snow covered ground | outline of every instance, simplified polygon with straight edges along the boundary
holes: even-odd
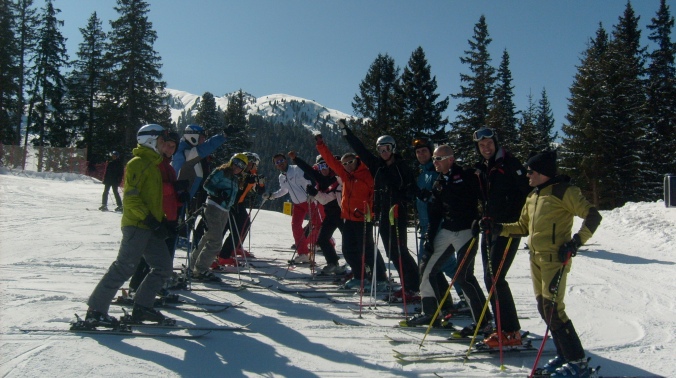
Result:
[[[534,354],[507,355],[504,360],[505,370],[501,373],[499,357],[474,357],[464,364],[461,360],[400,365],[391,350],[418,351],[417,344],[391,344],[384,335],[422,338],[422,332],[389,328],[398,321],[364,314],[362,320],[348,308],[357,308],[358,297],[339,297],[347,303],[334,303],[322,298],[307,299],[277,290],[292,283],[267,276],[260,277],[261,283],[273,286],[269,289],[253,288],[238,292],[206,291],[186,293],[187,299],[244,304],[217,314],[164,311],[181,321],[202,325],[227,324],[249,324],[250,332],[215,332],[195,340],[126,338],[114,336],[86,336],[66,334],[23,334],[21,328],[66,328],[74,313],[84,315],[88,296],[117,253],[120,237],[120,214],[97,212],[103,185],[87,177],[68,174],[45,174],[0,170],[0,375],[4,377],[163,376],[373,377],[388,376],[406,377],[455,376],[461,377],[526,376],[533,364]],[[603,376],[674,376],[676,349],[676,268],[676,208],[668,209],[661,203],[630,203],[619,209],[601,212],[604,218],[599,230],[575,258],[566,295],[568,313],[574,322],[593,365],[601,365]],[[273,250],[287,248],[292,244],[289,216],[261,211],[253,224],[250,250],[259,258],[278,260],[259,263],[260,270],[280,276],[286,274],[282,264],[292,253]],[[527,253],[520,250],[508,276],[517,304],[523,329],[542,336],[546,328],[536,312],[528,270]],[[461,345],[433,343],[447,334],[434,331],[423,348],[423,352],[465,350]],[[310,274],[307,267],[289,271],[287,278]],[[368,325],[364,327],[336,326],[331,319]],[[175,266],[180,264],[186,252],[178,250]],[[409,234],[410,249],[415,250],[413,234]],[[120,308],[113,306],[110,313],[120,314]],[[461,320],[455,324],[464,325],[469,321]]]

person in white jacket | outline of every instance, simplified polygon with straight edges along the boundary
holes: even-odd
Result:
[[[278,152],[273,158],[274,165],[280,172],[279,179],[280,189],[272,193],[265,193],[262,197],[266,200],[271,200],[282,197],[288,193],[293,204],[291,226],[296,247],[297,255],[294,259],[294,263],[310,263],[308,244],[308,239],[303,229],[303,223],[306,216],[310,210],[310,202],[306,190],[307,185],[314,185],[309,176],[305,175],[302,169],[295,165],[289,165],[284,155]],[[313,214],[318,214],[315,210]]]

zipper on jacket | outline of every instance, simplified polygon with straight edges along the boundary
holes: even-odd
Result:
[[[552,226],[552,244],[556,244],[556,223],[553,223]]]

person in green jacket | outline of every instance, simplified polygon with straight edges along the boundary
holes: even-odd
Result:
[[[86,326],[93,328],[98,326],[115,328],[120,324],[118,319],[108,315],[109,307],[118,290],[133,274],[141,258],[145,258],[151,270],[139,286],[135,296],[132,317],[133,322],[151,321],[166,324],[174,323],[173,319],[167,318],[153,307],[156,294],[162,287],[165,280],[172,274],[172,261],[164,240],[168,234],[165,225],[163,206],[162,179],[158,165],[163,161],[159,152],[162,148],[166,132],[162,126],[154,124],[142,126],[137,133],[137,147],[133,149],[133,158],[127,163],[124,184],[123,211],[121,226],[123,235],[117,257],[89,297],[87,314],[85,320]]]
[[[518,221],[513,223],[498,224],[493,232],[502,236],[523,236],[528,235],[531,275],[539,313],[549,327],[558,354],[542,368],[550,373],[552,377],[569,377],[588,376],[589,370],[583,347],[570,319],[566,314],[564,300],[566,279],[572,265],[571,258],[576,255],[577,249],[589,240],[599,225],[602,218],[597,209],[585,199],[579,188],[570,184],[570,177],[563,175],[557,175],[556,151],[546,151],[531,157],[527,163],[527,174],[530,186],[535,188],[528,196]],[[571,236],[575,215],[584,220],[578,232]]]

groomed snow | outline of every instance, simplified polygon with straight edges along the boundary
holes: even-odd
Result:
[[[383,327],[397,323],[394,319],[378,319],[366,313],[361,320],[347,308],[357,308],[358,297],[339,297],[354,304],[334,304],[325,299],[306,299],[276,290],[291,283],[266,276],[260,277],[261,283],[273,286],[269,289],[249,289],[238,292],[208,291],[185,293],[188,299],[234,303],[243,301],[242,306],[216,314],[164,311],[180,321],[202,325],[227,324],[250,324],[250,332],[214,332],[198,340],[149,339],[99,336],[23,334],[21,328],[66,328],[75,313],[84,315],[89,294],[115,257],[121,237],[119,213],[93,211],[99,206],[103,186],[95,180],[80,175],[13,172],[0,168],[0,375],[4,377],[30,377],[47,376],[68,377],[189,376],[212,377],[262,376],[271,377],[430,377],[437,375],[447,377],[527,376],[535,354],[504,357],[505,370],[501,373],[499,357],[476,357],[463,364],[462,360],[401,365],[394,359],[392,350],[418,351],[417,344],[392,345],[384,335],[421,337],[423,333]],[[676,267],[676,208],[669,209],[660,201],[653,203],[629,203],[619,209],[601,212],[604,218],[599,230],[575,258],[566,294],[567,310],[594,365],[602,365],[602,376],[674,376],[676,324]],[[280,266],[260,270],[282,276],[286,273],[281,262],[291,257],[291,252],[273,251],[291,246],[290,217],[261,210],[253,224],[249,249],[258,258],[279,259],[275,262],[260,262],[259,266]],[[526,251],[519,251],[507,277],[517,302],[522,328],[542,336],[546,327],[537,314],[531,288]],[[424,351],[463,351],[462,346],[433,343],[447,334],[434,332],[425,344]],[[335,326],[332,319],[363,323],[366,327]],[[289,271],[287,278],[309,275],[308,267]],[[176,267],[183,262],[185,250],[177,250]],[[412,230],[409,234],[409,249],[416,250]],[[111,306],[112,314],[121,314],[119,307]],[[455,324],[466,325],[469,321],[461,320]],[[483,271],[479,262],[475,271]]]

